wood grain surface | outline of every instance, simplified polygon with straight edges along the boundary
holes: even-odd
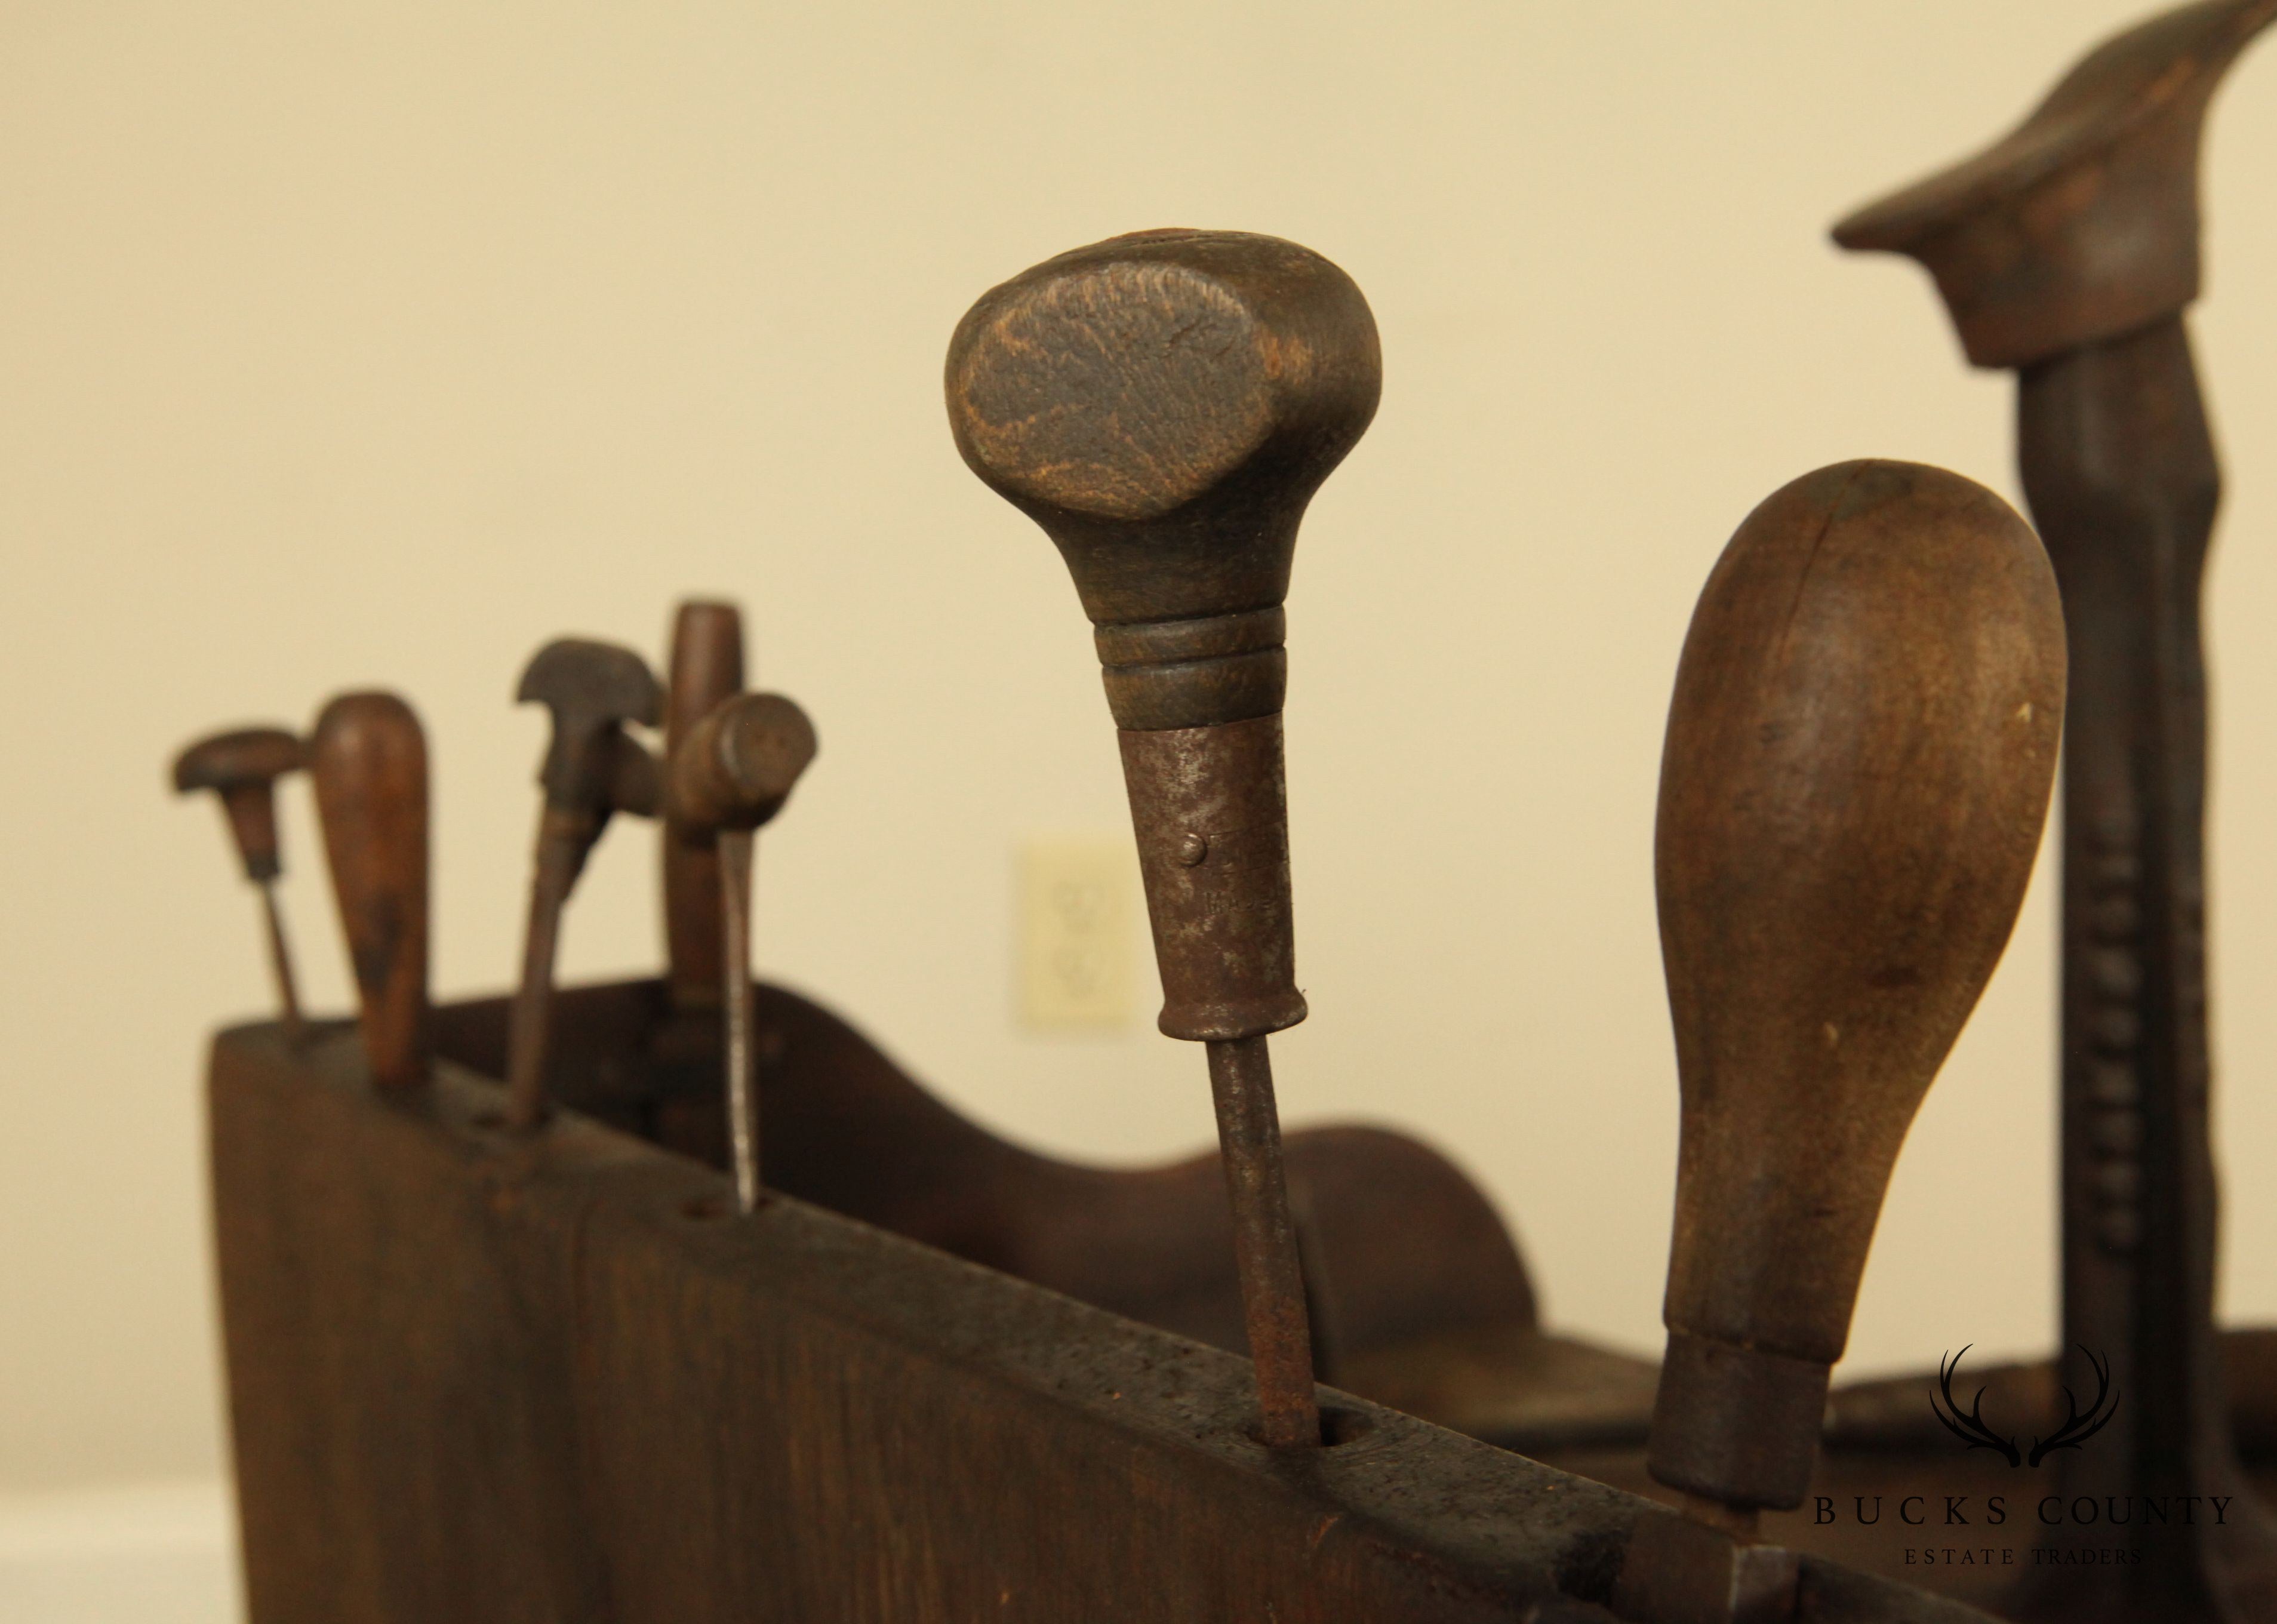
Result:
[[[715,1619],[928,1624],[974,1620],[1538,1620],[1595,1619],[1638,1500],[1331,1391],[1335,1445],[1291,1456],[1250,1440],[1251,1392],[1243,1362],[783,1197],[738,1220],[719,1173],[563,1111],[535,1139],[499,1131],[499,1087],[444,1061],[432,1090],[399,1099],[371,1092],[344,1029],[294,1055],[273,1027],[244,1027],[217,1040],[210,1093],[217,1241],[252,1620],[360,1624],[678,1624]],[[1807,1618],[1959,1624],[1981,1615],[1846,1570],[1813,1565],[1805,1582]]]

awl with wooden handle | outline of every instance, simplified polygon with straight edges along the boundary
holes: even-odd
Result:
[[[1288,1447],[1321,1442],[1302,1275],[1285,1188],[1267,1036],[1306,1017],[1294,976],[1282,724],[1286,675],[1283,607],[1298,523],[1313,494],[1368,426],[1381,390],[1380,347],[1369,307],[1344,272],[1313,251],[1269,237],[1223,232],[1157,231],[1114,239],[1046,262],[985,294],[958,325],[947,361],[947,403],[958,449],[981,479],[1037,521],[1060,548],[1090,620],[1118,734],[1165,1000],[1158,1025],[1168,1036],[1207,1042],[1265,1442]]]
[[[305,765],[303,743],[287,729],[261,726],[209,736],[184,748],[172,765],[171,781],[178,794],[208,789],[217,796],[245,875],[259,892],[270,965],[286,1041],[297,1045],[305,1033],[293,963],[283,925],[277,888],[282,868],[275,799],[275,782]]]
[[[1647,1518],[1628,1549],[1617,1609],[1637,1620],[1768,1624],[1793,1608],[1793,1560],[1754,1543],[1759,1510],[1799,1505],[1810,1482],[1832,1362],[1842,1353],[1872,1233],[1906,1130],[2009,939],[2045,821],[2065,699],[2064,629],[2052,569],[2030,528],[1996,496],[1961,477],[1916,464],[1859,461],[1807,475],[1771,496],[1741,524],[1710,575],[1686,640],[1667,724],[1655,845],[1660,924],[1681,1093],[1680,1156],[1664,1318],[1669,1332],[1648,1458],[1653,1476],[1687,1496],[1687,1514]]]

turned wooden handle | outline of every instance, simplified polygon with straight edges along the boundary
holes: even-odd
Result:
[[[2030,872],[2048,804],[2066,686],[2064,627],[2051,567],[2029,526],[1998,497],[1959,476],[1913,464],[1861,461],[1823,469],[1786,486],[1751,514],[1724,552],[1701,598],[1683,651],[1666,732],[1656,842],[1661,933],[1683,1101],[1679,1170],[1665,1318],[1671,1335],[1653,1436],[1651,1468],[1664,1483],[1735,1505],[1793,1505],[1807,1487],[1830,1366],[1845,1345],[1858,1284],[1894,1160],[1913,1116],[2005,947]]]
[[[818,738],[810,719],[794,701],[777,694],[746,694],[720,704],[691,728],[668,761],[666,804],[682,826],[704,832],[756,829],[773,819],[818,751]]]
[[[2235,56],[2277,16],[2277,0],[2199,0],[2158,15],[2113,37],[2078,63],[2018,128],[1986,150],[1846,217],[1832,233],[1845,248],[1904,253],[1922,262],[1934,275],[1971,361],[1981,367],[2015,367],[2138,328],[2188,307],[2200,291],[2198,158],[2204,118],[2210,99]]]
[[[712,1008],[718,1003],[724,970],[719,857],[712,831],[689,826],[667,804],[663,810],[660,848],[668,983],[674,1004],[681,1008]],[[742,690],[746,675],[740,611],[731,603],[689,600],[677,608],[671,640],[664,719],[663,759],[669,764],[691,730],[712,711]]]
[[[319,713],[308,745],[308,763],[349,960],[361,998],[362,1028],[375,1085],[385,1090],[420,1084],[428,1073],[430,857],[429,774],[425,739],[417,716],[401,698],[382,691],[336,697]]]

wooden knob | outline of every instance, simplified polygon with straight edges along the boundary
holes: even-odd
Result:
[[[1900,252],[1920,260],[1934,275],[1973,363],[2013,368],[2141,327],[2187,307],[2200,291],[2197,161],[2205,109],[2224,72],[2246,44],[2277,15],[2277,0],[2199,0],[2150,19],[2106,42],[2078,64],[2017,129],[1984,152],[1855,213],[1835,226],[1834,239],[1847,249]]]
[[[305,751],[298,736],[279,728],[257,726],[206,736],[184,748],[172,765],[171,779],[178,794],[209,789],[217,795],[247,878],[257,883],[278,878],[281,865],[273,787],[276,780],[304,766]]]
[[[1282,612],[1298,522],[1312,494],[1367,427],[1380,393],[1381,361],[1374,320],[1357,286],[1329,260],[1290,242],[1246,233],[1174,230],[1122,236],[1051,259],[983,295],[956,330],[946,369],[949,416],[958,448],[977,475],[1039,522],[1061,549],[1098,636],[1111,707],[1121,727],[1149,730],[1234,721],[1277,713],[1285,690]]]
[[[1750,515],[1725,550],[1702,596],[1684,647],[1666,731],[1656,842],[1660,922],[1682,1096],[1679,1170],[1665,1318],[1671,1335],[1651,1441],[1650,1468],[1663,1483],[1735,1506],[1793,1506],[1808,1488],[1831,1364],[1843,1351],[1864,1261],[1897,1153],[1919,1104],[2006,945],[2036,855],[2049,797],[2065,697],[2065,628],[2049,561],[2029,526],[1998,497],[1959,476],[1915,464],[1860,461],[1820,470],[1784,487]]]
[[[818,738],[809,718],[796,703],[776,693],[742,695],[717,706],[691,728],[669,762],[671,816],[686,827],[704,829],[754,829],[773,820],[818,751]]]
[[[430,859],[429,774],[423,730],[409,705],[392,693],[365,692],[337,697],[320,712],[309,741],[309,766],[352,972],[360,994],[362,1031],[374,1081],[384,1089],[405,1088],[423,1081],[428,1071]]]

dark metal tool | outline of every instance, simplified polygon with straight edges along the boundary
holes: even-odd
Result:
[[[727,1024],[725,1048],[729,1141],[739,1210],[748,1214],[756,1208],[760,1186],[759,1131],[754,1060],[754,1019],[750,964],[751,867],[756,831],[776,815],[818,750],[814,728],[800,706],[779,694],[752,694],[727,700],[693,726],[669,759],[667,805],[677,826],[693,834],[708,833],[715,845],[721,943],[720,988]]]
[[[1265,1442],[1316,1445],[1321,1440],[1304,1287],[1283,1176],[1267,1035],[1302,1020],[1306,1006],[1294,982],[1281,711],[1286,682],[1283,606],[1298,522],[1311,495],[1367,429],[1380,393],[1381,360],[1372,314],[1349,277],[1315,253],[1276,239],[1232,233],[1161,231],[1118,238],[1054,258],[985,294],[959,324],[947,359],[948,408],[958,448],[978,476],[1043,526],[1062,553],[1091,621],[1121,748],[1163,989],[1162,1033],[1207,1043]]]
[[[2124,1403],[2093,1446],[2060,1455],[2067,1496],[2231,1498],[2228,1526],[2059,1528],[2051,1542],[2124,1552],[2124,1566],[2041,1565],[2030,1573],[2020,1616],[2055,1619],[2277,1620],[2277,1522],[2250,1496],[2230,1435],[2212,1314],[2218,1205],[2210,1145],[2205,931],[2205,682],[2199,636],[2202,573],[2220,479],[2182,314],[2200,291],[2197,163],[2207,103],[2238,52],[2277,16],[2277,0],[2215,0],[2166,12],[2111,40],[2078,64],[2017,130],[1977,156],[1850,217],[1834,229],[1844,248],[1906,253],[1933,272],[1971,362],[2017,370],[2019,459],[2029,503],[2057,569],[2070,631],[2073,696],[2065,742],[2061,1027],[2064,1384],[2078,1396],[2124,1394]]]
[[[383,1090],[403,1090],[425,1081],[429,1072],[430,810],[427,750],[419,720],[406,702],[389,692],[360,692],[336,697],[318,714],[308,744],[308,760],[353,977],[359,991],[362,1035],[374,1084]]]
[[[1913,464],[1862,461],[1818,470],[1774,493],[1739,528],[1702,591],[1680,661],[1665,739],[1656,840],[1660,924],[1683,1102],[1678,1185],[1664,1320],[1670,1331],[1649,1447],[1651,1475],[1687,1496],[1687,1514],[1649,1518],[1628,1549],[1618,1606],[1640,1621],[1783,1620],[1793,1608],[1793,1559],[1754,1543],[1760,1508],[1797,1506],[1810,1483],[1832,1363],[1843,1350],[1874,1225],[1905,1131],[2006,945],[2030,874],[2047,807],[2065,692],[2063,623],[2052,573],[2030,529],[1999,498],[1956,475]]]
[[[544,704],[552,713],[552,737],[538,778],[544,793],[537,840],[522,971],[513,1010],[507,1071],[506,1119],[511,1128],[531,1129],[543,1118],[554,964],[561,911],[592,848],[615,811],[655,812],[660,794],[655,760],[621,729],[628,721],[652,726],[659,721],[663,694],[640,656],[619,646],[584,639],[561,639],[542,648],[525,670],[517,690],[518,702]]]
[[[207,789],[215,792],[245,873],[260,895],[270,964],[286,1040],[297,1045],[306,1032],[276,888],[282,869],[274,794],[275,781],[305,765],[302,742],[289,731],[276,728],[251,728],[206,736],[184,748],[172,765],[172,785],[179,794]]]
[[[668,987],[674,1009],[707,1017],[716,1015],[727,957],[721,935],[720,856],[711,831],[690,827],[668,802],[662,810],[660,842]],[[672,761],[689,732],[718,705],[743,691],[745,663],[740,613],[732,603],[692,599],[678,606],[672,631],[663,728],[663,759]]]

